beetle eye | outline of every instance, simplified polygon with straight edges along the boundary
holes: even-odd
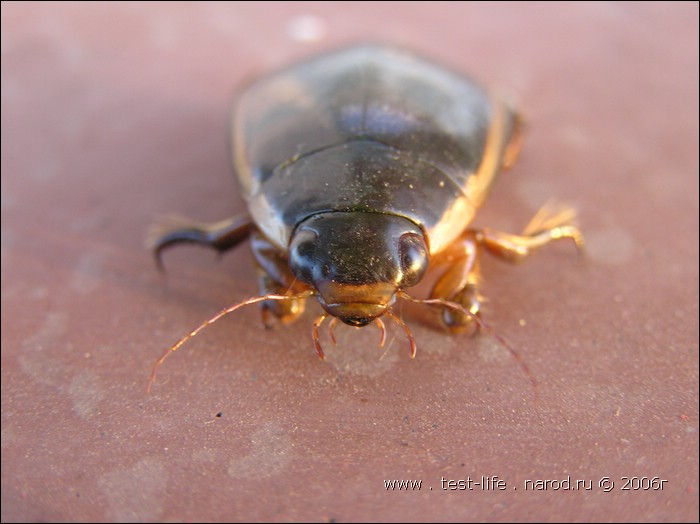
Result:
[[[301,258],[308,258],[313,257],[316,247],[317,234],[313,231],[306,229],[302,229],[296,233],[292,239],[290,250],[294,256]]]
[[[406,233],[400,238],[399,245],[399,254],[401,267],[403,275],[402,282],[402,286],[409,286],[417,283],[426,271],[428,264],[428,254],[425,242],[421,235],[414,233]]]
[[[312,240],[305,240],[295,245],[295,250],[297,256],[301,258],[306,259],[312,258],[316,249],[316,243]]]
[[[290,247],[290,266],[294,274],[303,281],[309,283],[312,281],[313,270],[315,263],[315,256],[317,248],[317,234],[309,230],[301,230],[296,233],[293,238]]]

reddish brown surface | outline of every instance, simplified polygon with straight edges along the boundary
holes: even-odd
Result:
[[[625,4],[297,3],[276,4],[2,4],[2,521],[401,520],[592,520],[698,521],[698,4]],[[308,335],[315,308],[298,323],[270,333],[260,328],[256,308],[244,310],[209,329],[166,363],[151,396],[144,395],[151,364],[169,344],[221,308],[256,292],[249,252],[243,248],[219,260],[208,251],[185,247],[167,254],[168,279],[160,278],[142,241],[153,217],[174,211],[206,220],[220,219],[244,209],[228,165],[227,116],[234,87],[265,70],[340,44],[367,38],[407,45],[515,94],[530,123],[519,166],[502,178],[477,223],[517,231],[550,196],[577,205],[589,244],[587,256],[578,258],[569,245],[552,246],[518,267],[486,260],[487,319],[516,346],[542,385],[537,404],[526,376],[492,337],[451,337],[408,315],[420,348],[412,362],[401,333],[391,326],[387,351],[376,350],[377,330],[338,329],[339,345],[324,363],[315,357]],[[483,477],[503,478],[507,490],[442,490],[440,481]],[[525,491],[526,479],[564,480],[593,482],[591,491]],[[300,41],[294,22],[302,14],[318,16],[325,30],[315,42]],[[667,478],[663,490],[622,491],[624,476]],[[385,479],[422,479],[421,492],[386,491]],[[615,480],[611,493],[597,487],[602,476]]]

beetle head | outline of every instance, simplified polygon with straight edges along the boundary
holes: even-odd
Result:
[[[298,225],[290,241],[290,267],[295,276],[300,280],[314,287],[318,294],[319,301],[328,313],[352,326],[365,326],[386,312],[395,301],[397,291],[417,284],[427,270],[429,254],[425,237],[420,227],[408,219],[392,214],[360,212],[328,212],[312,216]]]

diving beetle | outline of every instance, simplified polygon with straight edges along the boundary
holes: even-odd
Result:
[[[580,247],[584,241],[571,209],[542,209],[521,234],[510,234],[487,228],[475,229],[468,227],[487,196],[499,171],[513,164],[521,144],[522,120],[511,106],[488,93],[470,79],[402,50],[368,43],[316,57],[256,81],[239,96],[232,114],[232,162],[249,212],[215,224],[205,224],[183,220],[159,224],[152,230],[151,243],[159,266],[163,250],[175,244],[196,243],[225,252],[249,237],[259,278],[260,295],[236,304],[212,317],[169,349],[155,365],[150,381],[167,356],[209,324],[244,305],[261,302],[263,321],[268,326],[276,319],[285,324],[299,318],[309,297],[316,297],[325,311],[313,324],[313,342],[320,358],[324,356],[317,331],[328,316],[355,327],[376,322],[385,333],[381,318],[388,317],[403,327],[415,356],[415,342],[407,325],[391,311],[398,298],[443,307],[442,321],[453,333],[485,326],[480,317],[480,256],[484,251],[513,262],[555,239],[571,239]],[[420,282],[428,269],[443,262],[447,268],[437,279],[428,299],[416,299],[404,291]]]

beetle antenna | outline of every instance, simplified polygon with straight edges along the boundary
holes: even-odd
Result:
[[[277,300],[300,299],[307,298],[313,294],[312,290],[307,290],[297,294],[286,295],[288,294],[271,294],[250,298],[233,305],[223,310],[203,323],[185,336],[172,346],[158,359],[154,365],[148,381],[147,393],[150,394],[152,386],[155,381],[157,372],[167,358],[189,340],[195,336],[201,331],[221,318],[231,313],[244,306],[261,302],[268,300]]]
[[[401,318],[398,317],[389,310],[386,310],[384,314],[386,315],[402,328],[410,344],[410,357],[415,359],[416,351],[416,345],[415,340],[412,333],[410,329]]]
[[[507,341],[504,337],[497,332],[479,316],[458,303],[439,298],[429,299],[419,299],[411,296],[404,292],[400,292],[400,296],[409,301],[417,303],[447,308],[464,314],[473,319],[481,329],[493,336],[510,354],[516,361],[522,370],[527,376],[530,381],[535,392],[535,399],[539,400],[539,385],[534,375],[527,364],[522,357]]]

